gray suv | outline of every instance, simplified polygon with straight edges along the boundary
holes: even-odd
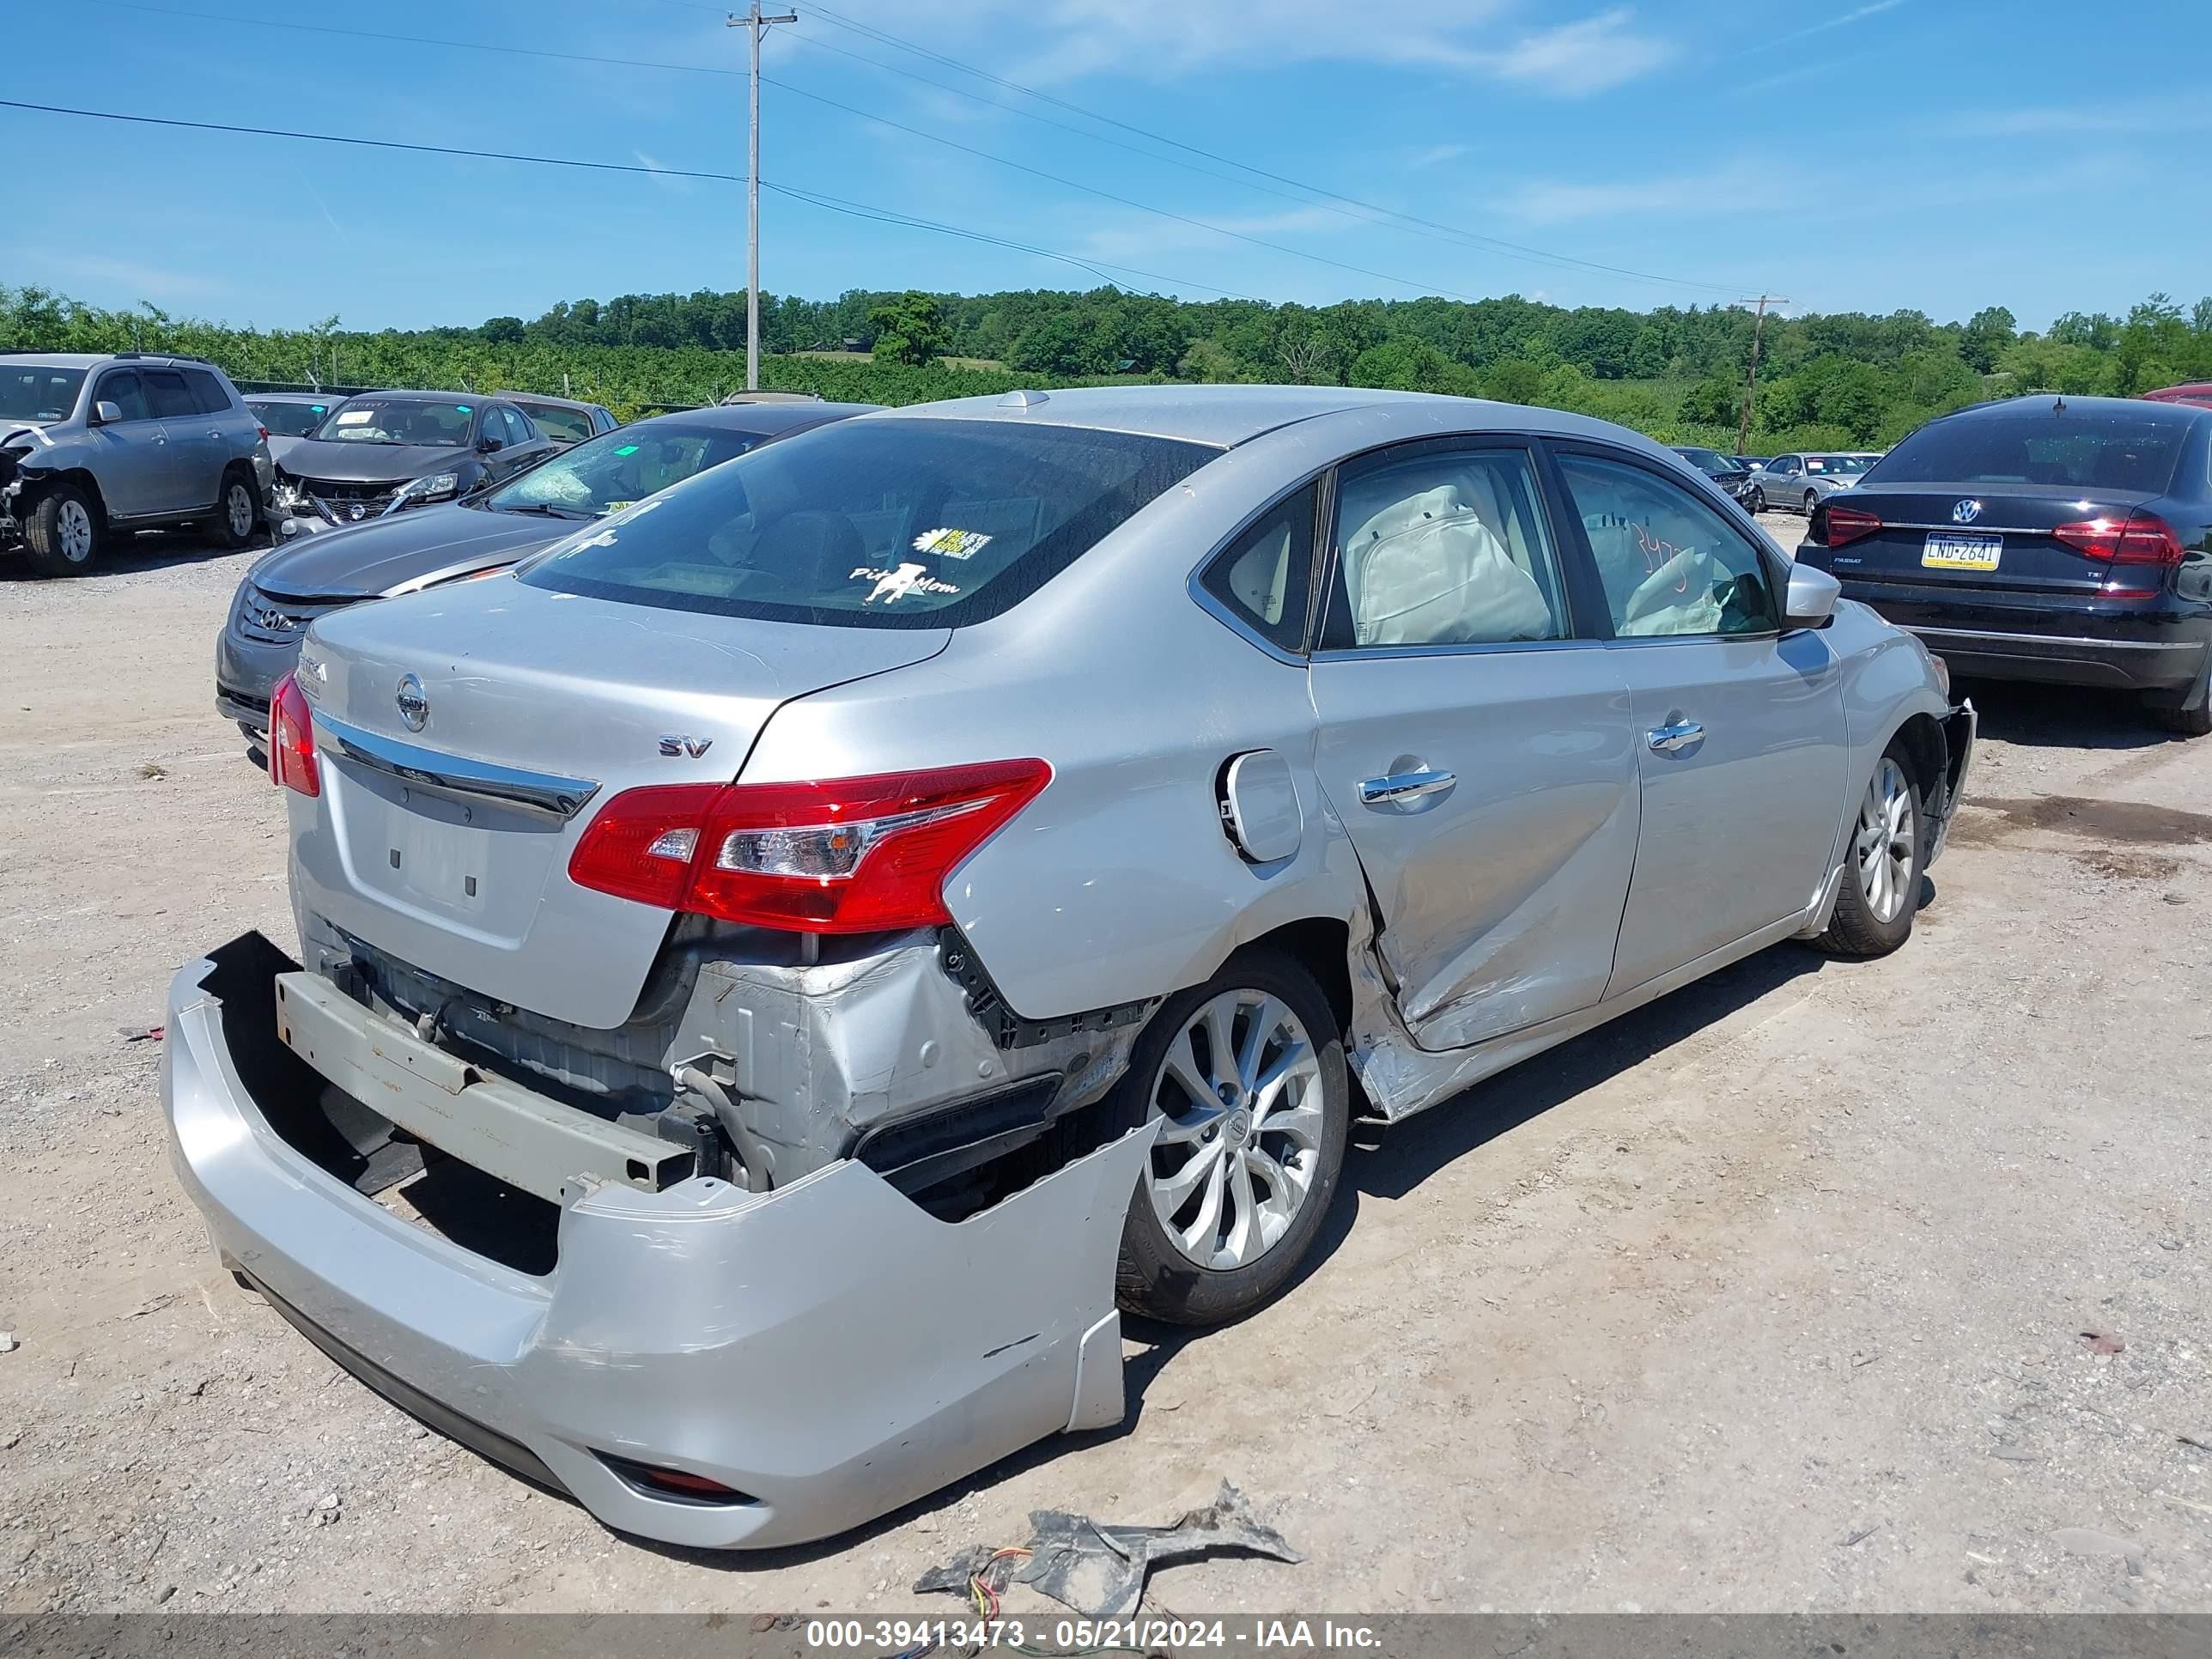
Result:
[[[82,574],[97,560],[111,533],[198,522],[225,548],[246,546],[264,521],[273,472],[264,432],[224,373],[200,359],[156,355],[35,353],[0,356],[0,550],[21,544],[33,571],[48,576]]]

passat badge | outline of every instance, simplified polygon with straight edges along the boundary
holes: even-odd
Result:
[[[410,731],[420,732],[426,726],[429,714],[429,707],[424,688],[417,677],[410,672],[402,678],[397,688],[395,701],[402,721]]]
[[[1955,523],[1968,524],[1977,520],[1982,511],[1983,504],[1979,499],[1967,498],[1957,501],[1953,508],[1951,516]]]

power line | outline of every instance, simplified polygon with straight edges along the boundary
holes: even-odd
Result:
[[[1108,261],[1092,261],[1044,247],[830,196],[802,188],[784,185],[763,179],[762,188],[793,199],[856,217],[948,234],[1065,263],[1089,271],[1110,287],[1121,287],[1108,272],[1119,271],[1182,289],[1192,289],[1263,305],[1269,303],[1259,297]]]
[[[1279,198],[1336,214],[1355,223],[1426,234],[1557,269],[1582,270],[1711,292],[1737,292],[1737,287],[1666,276],[1519,244],[1419,217],[1268,171],[1093,111],[928,49],[817,4],[812,8],[834,25],[1062,109],[1301,191],[1301,196],[1200,167],[999,101],[806,35],[803,43],[1081,137]],[[110,5],[149,15],[555,61],[737,78],[741,72],[702,65],[587,55],[444,38],[416,36],[143,4],[137,0],[106,0]],[[1028,173],[1052,183],[1273,251],[1414,289],[1472,301],[1477,297],[1277,244],[1078,183],[764,76],[768,83],[836,109]],[[675,176],[726,177],[655,168],[636,168]],[[723,8],[684,2],[688,9],[722,14]],[[490,152],[454,151],[449,153],[489,155]],[[392,144],[388,149],[437,148]],[[547,161],[551,158],[503,157]]]
[[[52,106],[13,100],[0,100],[1,107],[153,126],[275,137],[410,152],[502,161],[612,173],[743,183],[744,176],[721,173],[545,156],[243,125],[193,121],[117,112]]]
[[[1200,219],[1157,207],[1035,167],[890,118],[765,75],[763,83],[840,112],[1104,200],[1273,252],[1429,294],[1438,294],[1474,303],[1482,297],[1357,265],[1268,240]]]
[[[957,59],[847,16],[828,6],[812,3],[811,9],[838,27],[1083,117],[1277,183],[1444,234],[1488,245],[1493,249],[1557,265],[1566,265],[1664,284],[1719,292],[1740,293],[1740,287],[1674,277],[1588,260],[1474,233],[1371,203],[1249,164],[1102,113]]]
[[[347,136],[203,122],[0,100],[0,107],[127,123],[248,136],[259,136],[345,145],[654,176],[672,176],[735,184],[746,182],[743,175],[639,166],[395,142]],[[1091,261],[1048,248],[762,179],[762,188],[828,210],[981,242],[1075,265],[1114,287],[1113,270],[1172,285],[1263,303],[1258,297],[1108,261]]]

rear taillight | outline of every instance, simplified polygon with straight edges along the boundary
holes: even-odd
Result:
[[[1880,532],[1885,526],[1877,514],[1861,508],[1827,502],[1818,509],[1820,522],[1814,526],[1812,539],[1833,549]]]
[[[319,795],[319,781],[310,708],[293,675],[287,674],[277,684],[271,696],[268,753],[269,771],[271,781],[311,798]]]
[[[586,828],[570,860],[568,875],[577,884],[643,903],[785,930],[846,934],[939,925],[951,921],[942,890],[951,872],[1042,791],[1052,776],[1047,762],[1026,759],[817,782],[766,784],[654,786],[626,791],[609,800]]]
[[[264,426],[257,426],[257,430],[259,439],[265,442],[270,435],[268,428]]]
[[[2088,557],[2112,564],[2169,566],[2181,564],[2185,551],[2174,530],[2160,517],[2136,510],[2124,520],[2111,515],[2059,526],[2051,532],[2056,538]]]

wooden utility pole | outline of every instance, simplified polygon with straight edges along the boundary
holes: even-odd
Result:
[[[1773,296],[1762,295],[1754,301],[1757,307],[1754,327],[1754,334],[1746,389],[1743,398],[1735,453],[1740,455],[1746,452],[1759,364],[1765,312],[1768,306],[1788,303],[1787,296]]]
[[[748,179],[748,255],[747,390],[758,388],[759,326],[759,205],[761,45],[764,30],[772,25],[797,22],[797,14],[763,15],[758,0],[751,0],[746,15],[731,15],[725,20],[728,27],[746,28],[750,35],[750,161]]]

